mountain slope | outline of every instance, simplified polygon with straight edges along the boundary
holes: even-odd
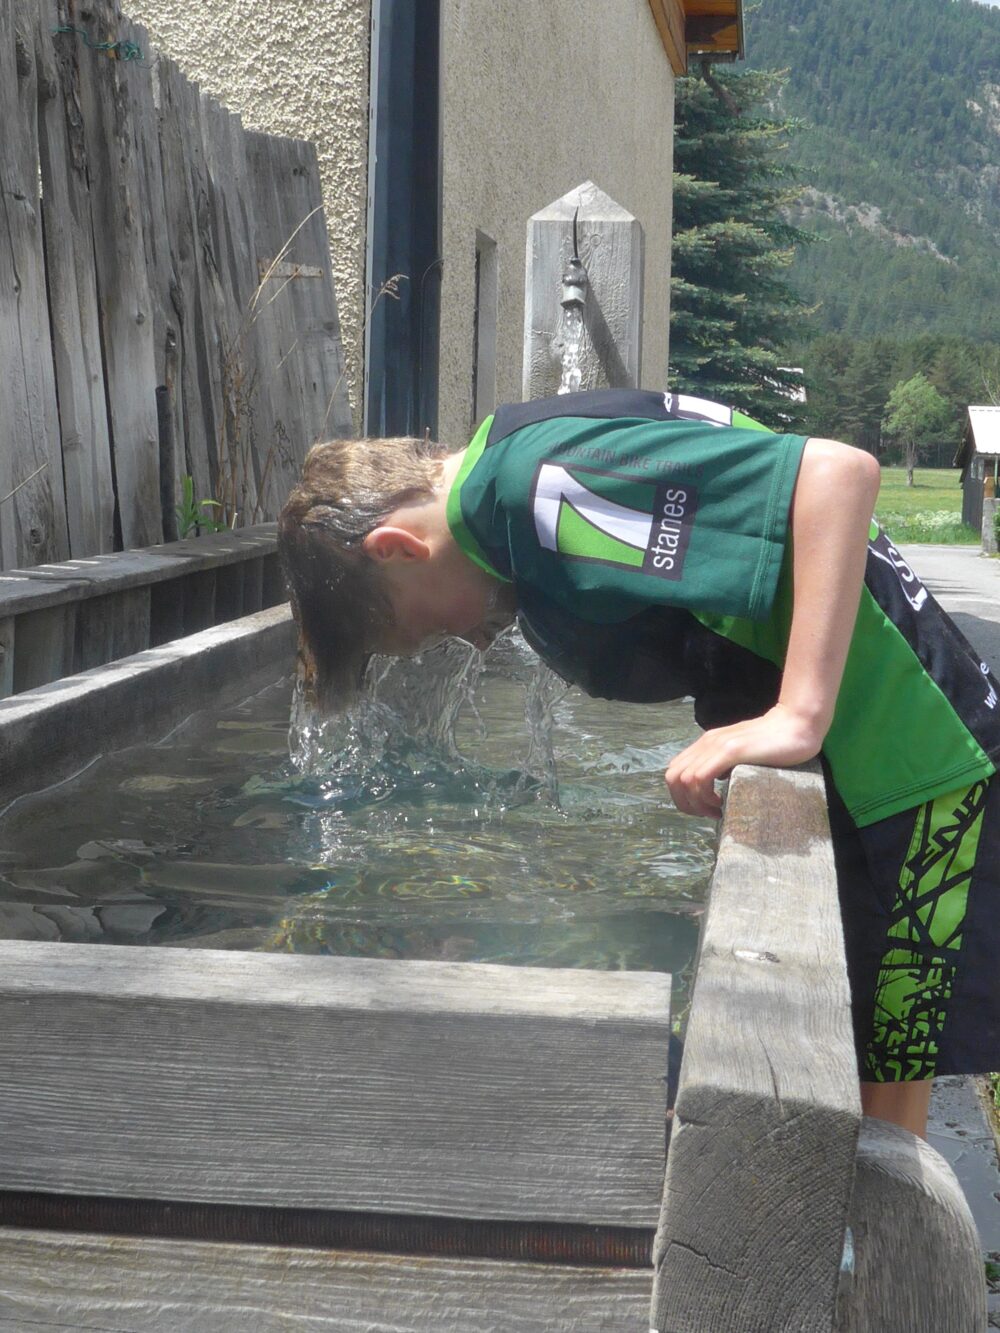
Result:
[[[806,300],[819,305],[815,320],[821,329],[861,336],[941,332],[1000,342],[1000,10],[963,0],[851,0],[762,0],[747,13],[747,48],[750,67],[788,69],[783,111],[802,117],[806,124],[792,151],[808,188],[793,221],[818,233],[822,240],[798,255],[793,278]]]

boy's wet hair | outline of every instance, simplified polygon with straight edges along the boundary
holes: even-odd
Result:
[[[409,437],[335,440],[313,446],[304,461],[302,477],[286,501],[278,520],[278,550],[299,632],[299,661],[307,696],[323,712],[341,708],[358,693],[367,661],[392,623],[392,614],[378,564],[362,551],[362,539],[400,506],[432,497],[439,476],[441,461],[449,451],[444,445]]]

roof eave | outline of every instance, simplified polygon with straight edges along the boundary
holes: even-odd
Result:
[[[649,4],[668,59],[675,74],[686,74],[690,60],[735,61],[744,57],[743,0],[649,0]]]

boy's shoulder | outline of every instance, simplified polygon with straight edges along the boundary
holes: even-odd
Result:
[[[494,413],[486,441],[487,446],[493,445],[528,427],[559,418],[595,419],[600,420],[683,421],[715,427],[729,427],[768,431],[761,423],[732,407],[699,397],[671,392],[628,388],[624,389],[601,389],[554,396],[522,403],[500,405]]]

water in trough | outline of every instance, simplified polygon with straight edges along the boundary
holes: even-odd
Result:
[[[509,632],[485,656],[455,641],[414,662],[382,663],[363,708],[320,727],[296,709],[289,758],[289,682],[283,682],[223,714],[199,714],[165,741],[109,755],[68,784],[17,802],[0,821],[0,936],[8,938],[213,947],[680,972],[690,963],[714,847],[714,826],[679,816],[670,806],[661,775],[671,756],[696,734],[689,702],[643,707],[589,700],[538,666],[515,632]]]

